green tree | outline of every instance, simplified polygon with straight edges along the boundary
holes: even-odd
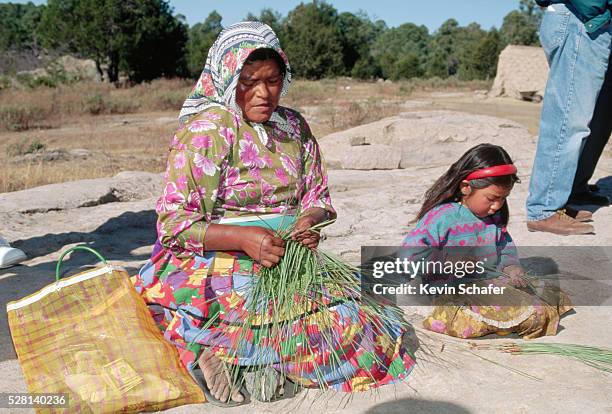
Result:
[[[459,60],[457,52],[458,34],[460,29],[459,24],[456,19],[447,19],[432,36],[430,47],[430,53],[426,65],[426,70],[427,76],[445,78],[456,74],[458,70]]]
[[[403,79],[408,79],[422,76],[423,74],[419,58],[415,53],[409,53],[404,55],[399,59],[395,63],[392,74],[391,78],[394,80]]]
[[[477,68],[478,62],[476,56],[476,52],[480,44],[486,38],[487,32],[481,28],[479,24],[475,23],[470,23],[469,25],[458,29],[457,34],[457,44],[456,53],[458,61],[458,66],[457,75],[460,80],[471,80],[480,78],[480,74]]]
[[[285,34],[284,47],[292,66],[294,73],[298,76],[313,79],[317,79],[328,76],[335,76],[342,75],[344,71],[342,49],[342,37],[337,25],[338,18],[337,9],[325,2],[314,1],[311,3],[299,5],[289,13],[282,29]]]
[[[456,76],[461,80],[486,79],[495,75],[498,54],[501,49],[501,36],[495,28],[488,32],[482,29],[478,23],[472,23],[462,28],[455,19],[449,19],[432,35],[431,49],[426,68],[426,76],[431,77],[435,76],[443,78],[450,76]]]
[[[356,62],[351,71],[351,77],[359,79],[372,79],[382,77],[382,71],[378,63],[369,53],[366,57],[362,57]]]
[[[425,71],[427,77],[438,77],[443,79],[449,76],[448,60],[448,56],[440,49],[432,49],[428,60],[426,64],[426,73]]]
[[[206,59],[208,51],[223,28],[221,24],[222,18],[220,14],[216,11],[212,11],[202,23],[197,23],[189,29],[189,38],[187,44],[187,63],[189,74],[193,77],[197,77],[203,69]]]
[[[498,57],[501,49],[501,36],[497,30],[494,28],[478,41],[477,45],[466,54],[465,60],[461,65],[460,77],[463,79],[489,79],[494,78],[496,74]]]
[[[0,4],[0,50],[9,50],[20,51],[26,49],[35,50],[39,49],[38,28],[45,5],[37,6],[30,2],[26,4],[13,4],[15,3]]]
[[[478,74],[478,78],[483,79],[492,79],[496,76],[498,60],[502,44],[501,37],[498,30],[497,31],[494,27],[479,44],[476,50],[475,57],[476,63],[475,67]]]
[[[371,55],[370,49],[379,35],[386,29],[386,24],[382,21],[372,22],[365,12],[359,12],[356,14],[345,12],[339,15],[337,24],[340,31],[342,46],[342,56],[345,74],[355,76],[361,78],[371,78],[380,73],[380,69]],[[359,68],[353,73],[354,68],[359,61]]]
[[[101,76],[105,68],[107,79],[111,82],[117,82],[122,71],[130,80],[136,82],[153,79],[160,76],[172,76],[185,74],[184,50],[187,37],[186,25],[177,18],[172,15],[172,10],[165,0],[49,0],[41,20],[40,29],[41,37],[45,46],[64,50],[95,61]]]
[[[383,77],[388,78],[397,78],[397,62],[403,60],[400,66],[405,69],[409,60],[413,64],[415,60],[406,58],[407,55],[415,55],[418,59],[418,72],[423,74],[429,53],[430,38],[428,30],[424,25],[420,26],[410,23],[405,23],[396,28],[392,28],[387,30],[378,36],[372,48],[372,54],[376,59],[382,69]]]
[[[179,76],[183,77],[187,75],[185,46],[188,38],[187,25],[183,20],[183,16],[177,17],[172,15],[172,10],[167,2],[158,0],[141,0],[136,3],[140,8],[138,11],[134,10],[133,37],[123,44],[124,48],[120,53],[120,71],[127,75],[130,80],[136,82],[148,81],[160,77],[170,77]]]
[[[245,20],[250,21],[259,21],[266,24],[271,27],[273,31],[277,34],[282,46],[284,45],[284,38],[283,25],[284,21],[283,17],[280,13],[275,11],[270,8],[263,8],[260,13],[258,17],[251,13],[248,13]]]
[[[543,9],[536,4],[535,0],[520,0],[519,6],[519,10],[524,14],[528,16],[533,19],[535,23],[539,25],[543,16]]]
[[[505,44],[522,45],[534,45],[538,44],[537,27],[529,21],[529,18],[519,11],[515,10],[505,16],[503,22],[501,29],[501,33]]]
[[[542,9],[538,7],[534,0],[521,0],[519,6],[519,10],[512,11],[505,16],[503,22],[500,32],[503,44],[506,45],[510,44],[519,45],[539,45],[539,41],[537,32],[543,15]]]

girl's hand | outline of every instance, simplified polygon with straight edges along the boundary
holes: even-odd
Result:
[[[265,267],[270,268],[278,264],[285,252],[285,242],[275,234],[272,230],[256,226],[247,226],[241,228],[241,250]]]
[[[507,275],[510,279],[511,284],[516,287],[527,287],[527,283],[524,279],[525,271],[523,267],[519,265],[510,265],[502,269],[503,273]]]

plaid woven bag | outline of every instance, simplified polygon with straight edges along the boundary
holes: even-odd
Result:
[[[84,246],[77,246],[63,253],[57,263],[56,282],[31,295],[7,305],[8,320],[15,349],[30,393],[52,393],[65,394],[68,402],[63,406],[38,406],[36,412],[121,413],[162,410],[185,404],[205,402],[203,393],[180,362],[176,348],[164,339],[142,299],[133,288],[128,275],[124,270],[110,266],[96,251]],[[104,266],[60,280],[60,266],[64,255],[75,249],[87,250],[97,255],[103,262]]]

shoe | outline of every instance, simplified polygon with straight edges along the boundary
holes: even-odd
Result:
[[[573,208],[569,206],[566,206],[562,209],[558,210],[558,212],[562,212],[575,219],[581,222],[592,221],[593,213],[587,210],[581,210]]]
[[[11,247],[8,245],[0,245],[0,268],[7,268],[19,263],[27,259],[27,257],[24,252],[19,249]]]
[[[532,232],[539,231],[562,235],[577,235],[594,233],[594,227],[589,224],[581,222],[569,216],[562,209],[546,219],[535,221],[527,221],[527,229]]]
[[[191,376],[202,390],[206,398],[206,401],[216,406],[225,408],[241,406],[250,403],[250,401],[248,398],[248,394],[243,386],[241,386],[240,390],[245,400],[239,402],[235,401],[230,398],[227,402],[216,399],[208,387],[205,380],[204,375],[199,366],[198,366],[189,371]]]
[[[298,384],[294,383],[287,378],[283,379],[278,371],[268,365],[267,367],[259,367],[255,369],[251,368],[243,371],[244,387],[250,397],[251,401],[268,402],[272,402],[295,397],[294,396],[299,392],[301,388]]]
[[[576,194],[571,195],[568,201],[568,204],[585,205],[610,206],[610,202],[609,198],[603,195],[597,194],[589,191],[584,193]]]
[[[591,192],[595,192],[596,193],[600,191],[600,187],[596,184],[589,184],[588,187]]]

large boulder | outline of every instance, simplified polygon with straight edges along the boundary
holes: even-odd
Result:
[[[53,70],[62,70],[69,76],[81,80],[85,80],[102,81],[101,77],[96,67],[95,61],[91,59],[79,59],[69,55],[66,55],[59,58],[52,63],[51,68]]]
[[[549,67],[543,49],[539,47],[508,45],[501,53],[499,57],[496,77],[494,83],[490,92],[490,96],[505,96],[519,99],[539,101],[544,95],[548,74]]]
[[[5,193],[0,193],[0,213],[15,213],[30,214],[73,209],[83,207],[88,207],[115,202],[125,202],[150,198],[159,195],[162,184],[162,174],[124,171],[111,178],[104,178],[83,180],[46,185],[20,191]]]
[[[79,59],[69,55],[64,55],[52,61],[44,68],[38,68],[31,70],[20,71],[16,74],[23,79],[31,78],[32,79],[37,79],[53,77],[61,77],[71,81],[101,81],[102,79],[97,70],[95,62],[90,59]]]
[[[530,158],[531,153],[524,151],[525,145],[534,143],[534,139],[525,127],[512,121],[495,117],[451,111],[417,111],[402,113],[396,116],[328,135],[320,139],[323,155],[330,169],[348,169],[363,170],[447,166],[457,160],[462,153],[480,143],[491,143],[504,146],[516,160]]]
[[[401,159],[401,155],[393,146],[385,145],[374,145],[350,146],[346,152],[340,155],[340,160],[331,161],[332,168],[341,169],[366,170],[381,170],[396,169],[400,167]]]

